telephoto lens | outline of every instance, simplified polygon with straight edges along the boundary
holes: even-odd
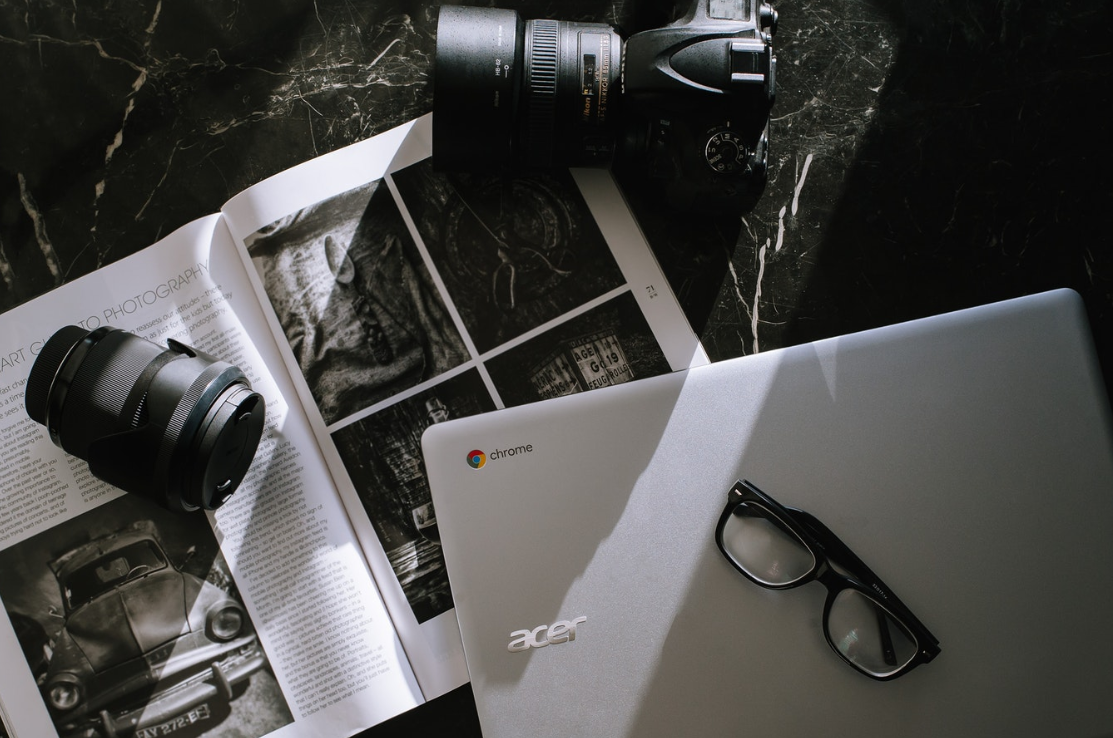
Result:
[[[241,483],[255,454],[264,427],[265,403],[239,368],[171,339],[165,348],[127,332],[107,326],[90,331],[75,325],[59,329],[46,343],[32,367],[26,388],[25,405],[31,419],[46,426],[52,441],[68,453],[86,461],[93,475],[122,489],[149,498],[174,511],[214,510],[222,505]]]
[[[623,39],[609,25],[540,19],[523,22],[515,10],[443,5],[439,12],[434,77],[433,147],[435,167],[444,171],[508,171],[557,167],[609,167],[614,154]]]

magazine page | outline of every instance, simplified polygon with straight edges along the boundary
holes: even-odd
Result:
[[[668,372],[707,360],[609,174],[605,171],[559,172],[514,180],[434,171],[431,164],[431,117],[426,116],[379,136],[300,165],[237,195],[223,209],[285,358],[426,698],[433,698],[468,680],[420,449],[421,433],[432,423]]]
[[[419,704],[420,692],[280,358],[223,219],[217,215],[189,224],[154,246],[0,316],[0,573],[0,600],[7,617],[0,617],[0,651],[7,667],[0,674],[0,694],[8,709],[9,729],[18,736],[110,734],[155,735],[304,736],[351,734]],[[92,477],[87,463],[62,451],[24,409],[28,374],[45,341],[66,324],[90,330],[108,324],[163,345],[171,338],[241,367],[266,404],[266,425],[255,459],[239,489],[214,513],[176,513]],[[58,435],[77,434],[76,421],[65,421]],[[65,403],[79,401],[72,386]]]

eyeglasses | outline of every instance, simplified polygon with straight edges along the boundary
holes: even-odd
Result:
[[[847,546],[817,518],[801,510],[782,506],[748,481],[738,481],[728,494],[728,501],[716,528],[716,541],[723,554],[739,572],[758,585],[771,589],[788,589],[816,580],[829,589],[823,616],[824,635],[831,648],[851,666],[875,680],[890,680],[906,673],[918,665],[932,660],[940,651],[937,640],[877,576]]]

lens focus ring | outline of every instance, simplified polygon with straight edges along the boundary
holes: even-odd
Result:
[[[88,353],[87,357],[77,366],[60,425],[64,425],[66,429],[63,448],[68,452],[83,458],[87,455],[89,446],[108,432],[117,432],[127,429],[130,419],[120,418],[129,392],[143,372],[146,366],[163,351],[160,347],[145,341],[136,341],[128,332],[113,330],[105,335]],[[71,420],[80,416],[81,421]]]
[[[522,148],[529,166],[547,167],[552,165],[556,108],[558,62],[559,21],[538,18],[527,23],[526,39],[528,44],[525,54],[525,63],[528,80],[526,120],[522,138]]]

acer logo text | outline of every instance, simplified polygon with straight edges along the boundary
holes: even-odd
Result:
[[[587,617],[579,617],[571,621],[564,620],[555,622],[551,625],[541,625],[531,630],[523,630],[513,631],[510,635],[512,639],[508,645],[507,650],[511,652],[525,651],[531,648],[541,648],[551,644],[554,645],[576,640],[576,627],[585,622]]]

